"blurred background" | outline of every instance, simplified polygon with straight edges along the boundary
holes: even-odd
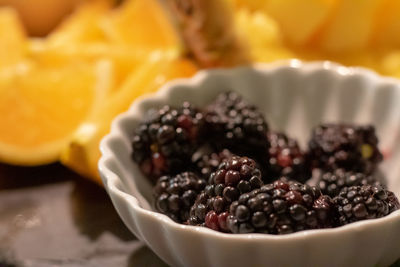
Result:
[[[296,59],[307,60],[331,60],[347,66],[361,66],[395,78],[400,78],[400,1],[395,0],[142,0],[0,0],[0,259],[0,267],[7,266],[164,266],[155,255],[132,236],[119,219],[102,187],[97,170],[97,162],[100,156],[98,146],[101,139],[108,131],[112,118],[127,109],[134,99],[143,94],[154,92],[167,81],[175,78],[192,76],[198,69],[247,65],[257,62]]]

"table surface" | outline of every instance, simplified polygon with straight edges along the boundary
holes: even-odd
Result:
[[[86,180],[58,164],[41,167],[26,168],[9,166],[0,164],[0,267],[105,267],[112,266],[131,267],[135,266],[158,267],[163,267],[167,266],[149,249],[134,237],[124,225],[113,208],[112,204],[104,189],[97,185]],[[400,267],[400,261],[392,266]]]
[[[136,239],[124,225],[115,211],[108,196],[103,188],[82,178],[58,164],[43,167],[25,168],[0,165],[0,267],[61,267],[136,266],[148,266],[155,267],[166,266],[153,252]]]

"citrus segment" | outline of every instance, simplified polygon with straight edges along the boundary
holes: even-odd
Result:
[[[272,17],[276,19],[281,28],[282,32],[291,43],[299,45],[304,45],[324,22],[329,16],[332,9],[335,4],[336,0],[287,0],[283,1],[279,0],[270,0],[266,1],[265,8]]]
[[[251,12],[245,9],[240,9],[235,12],[235,20],[237,32],[241,39],[246,40],[252,60],[259,62],[268,62],[280,59],[290,58],[294,56],[290,50],[284,47],[280,31],[276,22],[264,13],[259,11]]]
[[[36,66],[33,63],[13,72],[1,75],[0,90],[0,124],[3,128],[0,132],[0,161],[12,164],[35,165],[48,163],[57,160],[60,150],[69,140],[72,133],[91,111],[92,107],[97,105],[97,101],[103,101],[98,98],[105,89],[102,84],[98,82],[101,75],[103,83],[107,73],[104,73],[105,68],[98,65],[69,65],[57,68],[44,68]]]
[[[128,47],[115,46],[104,43],[95,43],[73,44],[66,46],[61,49],[57,46],[48,43],[42,40],[33,40],[29,42],[29,58],[37,62],[43,66],[58,66],[68,62],[71,64],[79,64],[83,62],[93,63],[101,59],[106,60],[111,62],[113,66],[113,74],[114,84],[113,89],[118,89],[128,75],[143,62],[150,52],[150,50],[146,48],[141,48],[131,49]]]
[[[111,42],[115,44],[130,45],[137,47],[143,46],[149,48],[171,48],[175,49],[178,47],[179,41],[175,31],[169,20],[157,0],[138,0],[140,1],[135,0],[131,1],[125,1],[119,8],[114,11],[102,21],[102,27],[106,35]]]
[[[26,35],[17,13],[13,9],[9,8],[0,8],[0,67],[9,65],[14,64],[18,62],[23,59],[25,48]]]
[[[374,25],[378,10],[382,3],[382,0],[351,0],[353,1],[340,0],[334,15],[331,19],[321,31],[319,44],[321,48],[327,51],[335,52],[350,51],[365,48],[368,44],[373,35]]]
[[[93,42],[103,42],[105,38],[100,26],[100,22],[103,17],[110,8],[110,1],[102,0],[104,1],[89,1],[83,4],[65,20],[46,38],[48,42],[54,45],[68,46],[71,44]]]

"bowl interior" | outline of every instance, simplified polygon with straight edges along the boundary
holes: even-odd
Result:
[[[152,186],[140,171],[137,165],[131,159],[131,151],[130,140],[135,128],[148,109],[161,107],[166,104],[173,105],[179,105],[184,101],[189,101],[202,108],[213,99],[218,93],[229,90],[237,91],[249,101],[259,107],[266,116],[271,129],[283,131],[298,140],[305,150],[312,127],[322,122],[344,122],[375,125],[380,142],[380,147],[385,156],[385,160],[380,169],[387,178],[389,189],[400,195],[399,163],[400,157],[400,84],[397,80],[381,77],[369,71],[361,69],[352,69],[325,63],[301,64],[295,64],[277,67],[261,66],[203,72],[191,79],[175,81],[167,85],[157,93],[137,100],[128,112],[120,116],[113,124],[112,132],[118,132],[120,137],[116,135],[111,135],[108,140],[117,159],[111,162],[113,171],[122,181],[121,190],[136,197],[141,207],[152,210]]]

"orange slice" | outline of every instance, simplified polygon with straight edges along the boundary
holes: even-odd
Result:
[[[121,45],[131,45],[135,47],[142,46],[149,48],[158,49],[164,48],[171,49],[169,48],[177,49],[179,45],[179,40],[173,26],[160,5],[157,0],[134,0],[132,1],[125,1],[122,6],[115,10],[103,20],[101,25],[104,32],[110,42]]]
[[[22,25],[15,10],[8,8],[1,8],[0,11],[0,67],[15,64],[20,61],[23,57],[25,52],[26,39],[26,35]]]
[[[35,165],[46,164],[57,160],[62,149],[69,141],[73,132],[86,117],[91,115],[91,111],[100,103],[107,90],[110,71],[110,64],[104,61],[96,64],[76,64],[47,68],[30,63],[21,64],[12,69],[0,70],[0,121],[1,128],[0,135],[0,161],[18,165]]]
[[[54,45],[43,40],[30,40],[28,47],[28,51],[29,58],[42,65],[42,66],[51,67],[59,66],[69,62],[69,64],[94,63],[100,59],[110,61],[113,66],[113,73],[114,85],[112,89],[118,89],[129,74],[143,62],[144,62],[151,51],[146,48],[140,48],[132,49],[128,47],[115,46],[105,43],[88,43],[76,44],[72,43],[68,45],[64,45],[61,50],[58,45]]]
[[[67,46],[71,44],[94,42],[102,42],[106,39],[100,27],[100,21],[110,8],[110,1],[104,0],[98,0],[96,1],[87,1],[77,8],[78,9],[68,17],[47,37],[47,42],[56,45]]]

